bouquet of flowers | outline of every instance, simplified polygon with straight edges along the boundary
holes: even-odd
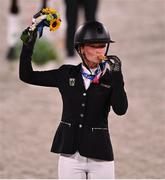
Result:
[[[61,23],[60,15],[59,14],[55,9],[51,8],[45,8],[43,9],[39,12],[33,16],[32,25],[30,28],[31,30],[35,30],[35,28],[37,28],[40,34],[40,38],[42,35],[43,27],[46,26],[50,28],[50,31],[54,31],[58,29]]]
[[[43,28],[45,27],[49,27],[50,29],[50,31],[55,31],[60,27],[61,21],[59,13],[54,9],[52,8],[45,8],[43,9],[33,16],[32,23],[32,25],[25,30],[21,36],[21,40],[25,43],[29,42],[29,41],[32,37],[34,33],[34,32],[38,31],[39,33],[39,37],[41,37],[43,33]]]

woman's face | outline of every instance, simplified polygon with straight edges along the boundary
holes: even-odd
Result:
[[[96,66],[102,61],[100,57],[99,59],[99,57],[104,55],[106,50],[106,44],[104,43],[95,43],[91,44],[87,44],[82,47],[81,46],[81,51],[84,55],[85,57],[84,61],[88,64],[87,65],[91,66],[91,64],[94,66]]]

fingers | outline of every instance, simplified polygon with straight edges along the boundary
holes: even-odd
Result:
[[[107,55],[108,62],[111,68],[111,71],[121,71],[121,60],[115,55],[109,55],[108,57]]]
[[[116,56],[115,55],[111,55],[107,57],[114,61],[114,63],[116,63],[121,64],[121,60]]]
[[[26,28],[22,33],[20,39],[22,40],[24,44],[31,44],[29,43],[34,44],[35,43],[37,36],[37,31],[36,30],[32,31],[31,31],[30,27]]]

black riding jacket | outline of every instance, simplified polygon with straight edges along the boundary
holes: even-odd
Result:
[[[29,46],[23,45],[23,46],[20,58],[20,67],[19,71],[20,79],[25,82],[30,84],[42,86],[54,87],[58,88],[62,96],[63,106],[62,118],[61,119],[54,138],[52,146],[51,151],[57,153],[61,153],[72,154],[78,151],[82,156],[110,161],[114,160],[113,152],[108,127],[108,115],[110,111],[111,107],[117,115],[121,115],[125,114],[128,106],[127,98],[126,93],[124,89],[124,84],[123,77],[121,72],[111,72],[107,71],[100,79],[99,84],[91,83],[88,89],[86,91],[81,73],[81,64],[76,66],[72,65],[64,65],[57,69],[46,71],[33,71],[31,63],[31,58],[33,50],[33,46]]]

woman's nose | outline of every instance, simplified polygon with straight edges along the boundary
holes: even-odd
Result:
[[[104,48],[96,48],[96,53],[104,53]]]

